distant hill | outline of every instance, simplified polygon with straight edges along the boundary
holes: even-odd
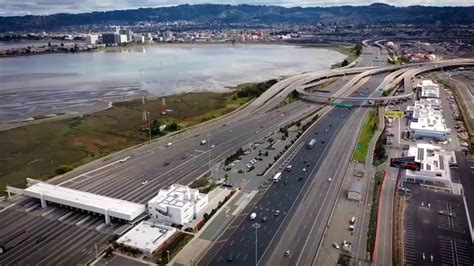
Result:
[[[436,21],[440,21],[445,25],[460,24],[469,25],[474,23],[474,6],[468,7],[430,7],[420,6],[396,7],[384,4],[373,4],[369,6],[308,7],[304,8],[300,7],[286,8],[278,6],[244,5],[219,5],[213,4],[191,5],[186,4],[172,7],[152,8],[143,8],[131,10],[122,10],[76,14],[59,14],[44,16],[24,16],[0,17],[0,32],[11,31],[25,31],[58,29],[65,26],[94,25],[101,24],[126,24],[147,21],[163,22],[181,20],[208,23],[219,23],[224,24],[235,23],[260,22],[269,24],[279,23],[314,24],[316,23],[329,24],[379,23],[383,24],[406,23],[420,25],[433,25]]]

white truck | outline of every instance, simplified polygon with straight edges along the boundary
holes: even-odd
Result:
[[[281,178],[281,174],[283,173],[279,172],[275,174],[275,175],[272,179],[274,183],[280,182],[279,181]]]

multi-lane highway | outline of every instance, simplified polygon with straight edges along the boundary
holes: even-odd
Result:
[[[214,165],[239,148],[260,139],[284,125],[302,118],[323,106],[299,100],[279,108],[281,101],[295,89],[320,82],[333,76],[344,76],[328,88],[330,96],[356,96],[366,97],[377,89],[383,78],[397,68],[360,74],[372,68],[358,67],[335,70],[323,70],[299,75],[280,81],[247,106],[222,118],[196,126],[177,135],[168,136],[148,144],[124,151],[91,163],[53,180],[53,183],[68,187],[141,203],[145,203],[161,189],[174,183],[187,184],[208,171],[210,166]],[[356,138],[355,133],[368,109],[352,108],[334,108],[326,106],[329,112],[310,128],[292,147],[286,156],[294,156],[289,159],[295,170],[284,172],[284,181],[274,184],[270,182],[261,185],[255,199],[230,226],[202,259],[201,264],[220,262],[231,256],[237,263],[255,260],[254,247],[251,242],[255,232],[247,216],[251,209],[258,213],[257,222],[261,222],[257,251],[259,260],[265,263],[298,264],[310,264],[318,249],[318,245],[341,183],[344,171]],[[53,206],[43,210],[35,200],[16,197],[10,200],[14,205],[0,211],[0,223],[5,226],[0,229],[0,241],[4,242],[14,236],[20,235],[20,242],[11,247],[0,259],[0,264],[74,264],[87,261],[95,255],[96,245],[98,251],[102,250],[108,240],[120,224],[105,226],[101,217]],[[366,48],[358,64],[364,66],[383,56],[378,49],[370,46]],[[313,138],[317,139],[317,145],[310,150],[303,145]],[[290,256],[284,257],[282,252],[290,249]],[[208,140],[208,145],[199,145],[202,139]],[[286,247],[287,243],[296,243],[293,248]],[[128,160],[122,163],[117,161],[128,156]],[[363,84],[364,89],[354,92]],[[174,143],[167,148],[168,141]],[[286,165],[278,165],[281,170]],[[261,217],[267,217],[264,223]]]

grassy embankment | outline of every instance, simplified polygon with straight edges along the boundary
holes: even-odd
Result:
[[[365,163],[366,158],[368,150],[371,140],[374,135],[378,125],[378,109],[372,109],[367,116],[363,123],[363,126],[360,133],[358,142],[356,146],[356,149],[353,156],[353,159],[361,163]]]
[[[347,57],[341,62],[333,65],[332,68],[343,67],[355,61],[360,55],[362,51],[362,47],[361,44],[352,45],[350,44],[340,44],[329,43],[325,44],[315,44],[305,45],[305,47],[324,48],[333,50],[343,54]]]
[[[22,127],[0,132],[0,146],[2,150],[0,157],[0,188],[3,192],[6,185],[23,186],[27,177],[44,180],[106,155],[144,142],[148,140],[148,131],[143,129],[141,100],[136,100],[125,102],[117,103],[110,109],[81,117],[59,121],[48,122]],[[261,94],[265,90],[277,81],[273,80],[269,82],[241,84],[232,93],[214,93],[208,92],[177,95],[167,97],[167,109],[174,110],[166,115],[160,115],[161,103],[159,99],[147,101],[145,108],[151,115],[151,120],[157,125],[177,125],[174,130],[194,125],[225,114],[235,109]],[[168,132],[154,132],[155,138]]]
[[[378,214],[379,195],[380,193],[382,182],[383,184],[384,172],[382,171],[375,173],[374,182],[375,180],[374,187],[373,200],[371,208],[370,218],[369,223],[367,235],[367,251],[372,255],[373,250],[374,250],[376,234],[376,229]]]

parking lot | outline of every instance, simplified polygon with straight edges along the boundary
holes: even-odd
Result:
[[[418,185],[410,184],[403,184],[412,191],[407,197],[407,205],[405,209],[404,225],[405,233],[404,235],[405,265],[422,265],[426,264],[445,265],[472,265],[474,261],[474,246],[471,239],[467,218],[462,197],[458,195],[425,189]]]

